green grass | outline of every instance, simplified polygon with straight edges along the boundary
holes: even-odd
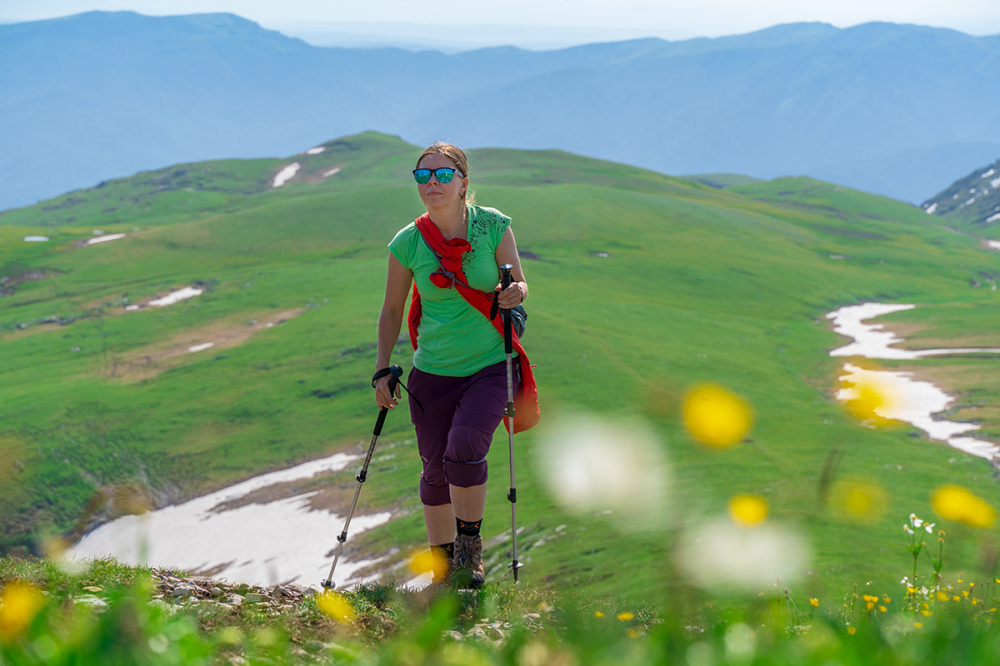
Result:
[[[998,600],[995,582],[942,581],[931,590],[889,595],[870,586],[855,587],[833,598],[812,598],[779,586],[754,596],[709,597],[681,585],[652,605],[569,590],[554,592],[525,582],[516,587],[490,585],[476,592],[414,592],[389,582],[359,586],[351,591],[285,600],[270,590],[218,581],[191,580],[183,574],[122,566],[112,560],[98,560],[71,572],[52,560],[0,558],[0,661],[15,664],[210,664],[217,663],[278,664],[590,664],[737,663],[751,665],[822,665],[990,663],[1000,645],[994,623]],[[196,588],[191,596],[174,596],[172,579]]]
[[[561,413],[650,423],[674,471],[669,524],[677,535],[725,512],[733,493],[757,494],[769,500],[770,521],[800,533],[812,544],[812,573],[798,583],[812,595],[837,594],[868,581],[887,591],[900,580],[891,560],[900,523],[912,512],[930,516],[929,495],[940,484],[957,481],[987,499],[997,497],[992,467],[902,429],[870,430],[852,421],[833,398],[840,362],[827,355],[840,342],[823,315],[844,304],[878,300],[918,303],[919,308],[884,320],[925,324],[934,336],[993,329],[996,294],[986,286],[998,270],[997,255],[911,206],[801,177],[714,189],[703,184],[553,151],[480,150],[470,156],[477,200],[510,214],[532,291],[526,344],[538,377],[544,423]],[[386,242],[422,209],[407,173],[420,149],[371,132],[327,144],[328,151],[302,160],[304,180],[271,190],[270,177],[289,160],[230,161],[170,167],[0,215],[0,275],[47,274],[45,279],[21,282],[0,301],[0,424],[0,469],[0,548],[40,554],[44,536],[77,532],[97,489],[139,482],[162,502],[190,497],[272,468],[289,465],[365,442],[376,414],[370,389],[377,316],[384,288]],[[615,517],[567,512],[550,496],[536,452],[547,444],[542,426],[515,438],[524,575],[541,586],[586,588],[593,595],[621,595],[637,601],[660,598],[667,547],[661,534],[634,537],[617,529]],[[408,552],[424,541],[416,491],[419,466],[405,407],[389,417],[379,447],[398,447],[396,459],[372,472],[358,511],[389,507],[399,512],[391,527],[351,538],[353,552]],[[680,420],[684,391],[706,380],[722,384],[752,403],[757,419],[745,445],[722,453],[692,443]],[[197,332],[301,308],[304,313],[228,349],[185,355],[142,380],[129,375],[129,363]],[[906,369],[932,368],[959,395],[960,409],[977,409],[985,437],[1000,435],[999,391],[990,359],[924,360]],[[835,476],[876,482],[887,493],[886,511],[871,525],[841,520],[824,501],[831,452],[838,452]],[[485,527],[488,536],[509,530],[506,437],[501,429],[489,458],[492,478]],[[123,306],[197,282],[208,288],[202,296],[167,308],[125,312]],[[993,573],[975,552],[960,552],[949,565],[954,571]],[[125,239],[89,247],[75,246],[95,229],[130,234]],[[307,178],[339,164],[343,171],[315,184]],[[51,235],[49,243],[23,243],[24,234]],[[488,552],[503,572],[504,544]],[[394,359],[409,368],[408,342]],[[354,469],[332,481],[350,488]]]

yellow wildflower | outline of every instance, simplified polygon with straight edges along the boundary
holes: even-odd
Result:
[[[830,505],[845,517],[856,522],[871,523],[877,522],[881,517],[888,502],[888,496],[882,488],[870,482],[856,481],[836,481],[831,490]]]
[[[623,612],[616,616],[619,621],[626,622],[630,621],[634,618],[634,614],[630,612]]]
[[[449,562],[446,556],[434,549],[426,549],[415,553],[411,556],[407,564],[410,571],[416,575],[431,573],[435,579],[441,579],[448,575]]]
[[[921,610],[921,613],[926,617],[933,615],[932,611],[926,610]]]
[[[14,581],[6,586],[0,594],[0,641],[8,641],[16,639],[28,626],[45,604],[45,598],[39,589],[33,585],[19,581]]]
[[[761,524],[766,518],[768,514],[768,504],[764,498],[754,495],[736,495],[729,500],[728,507],[729,514],[734,523],[746,527],[752,527]]]
[[[995,524],[997,517],[997,512],[992,506],[963,487],[952,485],[946,485],[937,489],[932,496],[931,501],[934,511],[942,518],[953,520],[973,527],[990,528]]]
[[[882,605],[879,606],[879,611],[883,613],[886,613],[888,609],[887,608],[886,606]]]
[[[596,618],[603,618],[605,614],[600,611],[595,611],[594,615],[595,615]]]
[[[937,600],[942,601],[948,601],[949,599],[949,595],[945,592],[939,590],[938,592],[937,590],[936,596]]]
[[[861,422],[879,426],[886,426],[892,420],[885,417],[884,413],[892,413],[899,399],[895,394],[892,387],[880,379],[875,373],[867,372],[865,374],[843,379],[838,399],[844,400],[844,404],[849,413]]]
[[[753,419],[752,409],[748,403],[740,397],[720,386],[712,384],[697,386],[685,396],[683,407],[683,417],[685,425],[692,438],[705,446],[721,449],[729,448],[742,440],[751,427]]]
[[[914,625],[915,628],[919,629],[923,627],[923,624],[919,622],[915,622]]]
[[[810,598],[809,601],[812,607],[818,607],[819,605],[819,600],[816,598]]]
[[[856,634],[857,630],[855,626],[849,626],[847,629],[847,633],[852,636]]]
[[[356,613],[354,609],[344,596],[331,590],[326,590],[317,599],[317,606],[321,612],[343,623],[350,623],[354,621],[356,617]]]

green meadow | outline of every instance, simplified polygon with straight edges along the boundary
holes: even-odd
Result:
[[[856,422],[834,398],[841,362],[827,353],[846,341],[833,333],[825,314],[842,306],[871,301],[913,303],[917,308],[878,320],[905,333],[908,347],[999,346],[996,280],[1000,272],[1000,253],[907,204],[805,178],[736,183],[724,189],[561,152],[482,149],[469,155],[476,200],[510,214],[531,290],[526,345],[539,383],[543,424],[515,437],[522,578],[542,588],[582,590],[654,604],[691,583],[675,571],[672,554],[699,525],[725,516],[732,495],[756,495],[768,501],[768,522],[798,534],[812,550],[808,574],[780,582],[801,605],[816,597],[832,605],[858,585],[901,599],[900,579],[913,567],[900,527],[914,512],[949,532],[944,575],[988,580],[995,574],[997,534],[935,519],[929,497],[942,484],[958,484],[996,505],[998,496],[994,467],[905,427],[870,428]],[[161,505],[336,451],[365,449],[376,414],[370,383],[389,239],[422,211],[409,171],[420,149],[389,136],[368,133],[329,142],[324,153],[286,159],[205,162],[145,173],[0,214],[0,349],[0,551],[41,555],[52,536],[77,537],[108,514],[95,498],[102,489],[133,486]],[[537,453],[547,447],[546,423],[638,423],[651,430],[669,463],[669,500],[646,531],[621,528],[650,509],[641,493],[624,512],[576,511],[557,502],[547,488],[553,471]],[[396,454],[372,467],[358,511],[393,510],[391,526],[351,537],[344,555],[396,553],[397,561],[422,544],[423,530],[417,495],[419,464],[405,403],[388,416],[379,451]],[[981,424],[980,436],[1000,441],[1000,356],[976,355],[879,364],[929,377],[957,397],[949,418]],[[753,405],[754,425],[740,445],[724,451],[700,447],[685,431],[680,409],[687,390],[707,382],[719,384]],[[488,536],[510,531],[506,432],[499,430],[490,457],[492,479],[484,531]],[[881,488],[881,500],[860,521],[847,518],[831,504],[829,489],[840,479]],[[125,309],[193,284],[205,293],[169,306]],[[488,548],[493,578],[504,581],[508,539]],[[278,189],[270,186],[275,173],[294,160],[302,165],[294,179]],[[124,239],[83,246],[96,229]],[[354,468],[327,482],[352,491]],[[403,339],[394,360],[409,369],[410,344]],[[605,443],[611,455],[621,443],[612,435]],[[48,242],[24,242],[28,235],[47,235]],[[194,353],[187,348],[210,342],[216,346]],[[629,488],[628,469],[617,482]]]

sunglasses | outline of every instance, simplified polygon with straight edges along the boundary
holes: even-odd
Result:
[[[412,171],[416,183],[420,184],[424,184],[428,183],[431,177],[432,173],[438,182],[442,184],[449,183],[455,175],[457,170],[453,168],[440,168],[433,170],[425,168],[419,168]]]

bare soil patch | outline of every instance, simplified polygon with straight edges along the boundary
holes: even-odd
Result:
[[[302,314],[305,310],[300,308],[257,315],[241,315],[239,322],[229,318],[198,328],[179,332],[169,339],[117,356],[106,371],[111,377],[131,382],[154,377],[185,362],[188,358],[203,354],[212,354],[244,343],[256,333],[280,324]]]

